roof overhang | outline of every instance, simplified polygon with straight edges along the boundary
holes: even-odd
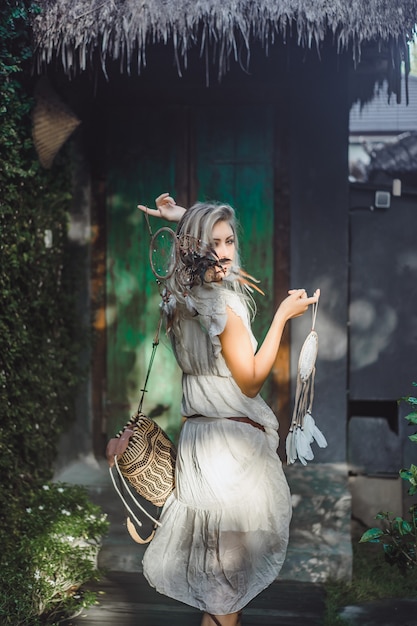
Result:
[[[248,53],[253,42],[259,42],[266,51],[278,40],[286,42],[291,38],[301,47],[319,49],[324,40],[330,35],[338,52],[350,50],[355,64],[360,61],[363,45],[371,43],[391,49],[393,57],[407,58],[407,43],[416,31],[417,0],[276,0],[232,0],[142,0],[37,0],[42,12],[33,17],[36,71],[40,73],[51,64],[59,64],[66,75],[74,76],[88,69],[102,69],[105,75],[109,63],[117,61],[121,72],[140,72],[146,64],[146,50],[153,45],[170,46],[180,75],[187,64],[187,55],[195,48],[207,62],[214,63],[219,79],[227,72],[231,60],[240,61],[243,53]]]

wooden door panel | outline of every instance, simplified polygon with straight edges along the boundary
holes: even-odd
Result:
[[[159,314],[159,291],[149,263],[149,249],[150,237],[144,216],[136,207],[139,202],[153,206],[153,199],[165,189],[174,192],[175,176],[175,135],[177,110],[140,109],[134,116],[131,110],[117,114],[118,123],[111,126],[113,132],[109,138],[109,180],[107,222],[107,404],[107,431],[109,435],[117,431],[135,410],[144,382]],[[166,339],[162,336],[153,367],[143,409],[148,412],[160,404],[163,417],[161,424],[166,427],[179,420],[180,375]],[[151,222],[154,231],[163,225],[154,218]]]
[[[255,327],[261,335],[270,318],[273,298],[273,155],[272,110],[267,107],[248,107],[237,110],[233,107],[209,108],[198,111],[198,123],[197,152],[198,156],[197,171],[198,197],[228,202],[235,208],[240,223],[242,227],[241,250],[243,264],[247,270],[262,281],[261,285],[266,297],[256,296],[259,312]]]
[[[212,199],[230,203],[235,209],[242,228],[241,245],[242,262],[246,270],[261,281],[260,285],[266,296],[254,294],[258,311],[254,326],[254,333],[261,340],[272,318],[274,296],[273,291],[273,268],[274,264],[273,233],[274,226],[273,187],[274,142],[273,135],[273,108],[266,106],[220,106],[216,107],[199,108],[196,112],[196,152],[198,156],[196,169],[198,199]],[[271,402],[271,386],[267,386],[264,393]]]

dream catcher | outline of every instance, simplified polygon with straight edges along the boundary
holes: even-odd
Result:
[[[318,352],[318,337],[315,327],[318,306],[318,302],[312,305],[312,329],[305,340],[301,350],[298,362],[296,394],[294,408],[290,430],[286,440],[286,451],[288,464],[294,463],[298,458],[304,466],[315,457],[311,447],[314,441],[322,448],[327,447],[327,442],[324,436],[318,428],[312,415],[312,409],[314,394],[315,365]]]
[[[175,281],[185,296],[190,288],[205,283],[219,282],[223,280],[230,281],[236,280],[250,290],[254,289],[264,295],[263,291],[255,284],[260,282],[239,268],[233,266],[228,273],[222,262],[228,259],[220,260],[213,247],[200,239],[189,235],[176,235],[170,227],[162,227],[152,235],[149,254],[150,262],[152,270],[159,282],[172,278],[175,271]]]

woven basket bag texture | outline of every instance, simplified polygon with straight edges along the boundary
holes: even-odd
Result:
[[[156,506],[161,507],[175,487],[175,473],[176,451],[175,447],[161,427],[153,420],[141,413],[137,413],[128,423],[125,428],[131,428],[134,432],[125,451],[118,459],[119,468],[125,478],[137,492],[141,496]]]

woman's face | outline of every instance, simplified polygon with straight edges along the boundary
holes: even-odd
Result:
[[[233,263],[235,255],[235,238],[233,230],[229,222],[220,219],[214,226],[212,232],[212,239],[213,247],[218,257],[221,264],[225,270],[225,275],[228,274]]]

